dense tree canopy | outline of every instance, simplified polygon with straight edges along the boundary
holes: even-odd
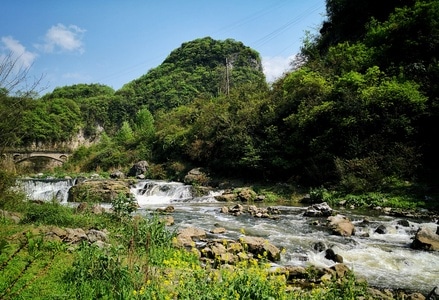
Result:
[[[223,94],[229,93],[231,89],[250,84],[256,89],[266,89],[267,85],[262,70],[261,60],[257,52],[232,39],[220,41],[207,37],[184,43],[170,54],[160,66],[151,70],[143,76],[125,85],[118,93],[123,93],[135,100],[138,105],[145,105],[153,112],[160,109],[166,110],[190,103],[196,98],[203,98],[208,99]]]
[[[294,68],[268,87],[262,72],[261,60],[257,52],[232,39],[220,41],[207,37],[184,43],[170,54],[161,65],[116,91],[98,84],[61,87],[40,99],[21,102],[23,112],[19,130],[22,134],[10,138],[20,144],[38,140],[53,141],[67,138],[80,128],[89,135],[98,135],[97,127],[104,129],[100,142],[89,148],[81,147],[69,162],[85,170],[121,168],[137,160],[145,159],[162,166],[201,166],[218,173],[278,180],[293,180],[312,185],[327,185],[358,192],[383,189],[391,180],[431,180],[439,167],[438,148],[434,142],[439,119],[438,82],[439,2],[423,0],[364,1],[327,0],[327,18],[319,33],[305,39],[299,59]],[[0,104],[6,111],[13,98],[2,92]]]

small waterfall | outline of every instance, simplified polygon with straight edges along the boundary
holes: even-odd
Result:
[[[69,189],[76,183],[76,179],[23,179],[17,181],[17,188],[24,192],[28,199],[32,200],[49,201],[56,200],[61,203],[67,203],[68,193]]]
[[[166,204],[176,202],[184,202],[188,201],[193,198],[192,191],[192,186],[177,182],[170,182],[151,180],[141,180],[131,188],[131,192],[134,194],[137,201],[140,207],[143,207],[149,205]]]

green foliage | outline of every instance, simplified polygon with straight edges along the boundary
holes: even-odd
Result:
[[[43,100],[58,99],[67,99],[76,100],[101,96],[109,96],[114,94],[114,90],[110,87],[105,85],[99,84],[75,84],[75,85],[60,87],[55,88],[51,93],[49,93],[42,97]]]
[[[135,136],[134,138],[134,133],[130,125],[127,121],[124,121],[121,127],[114,137],[114,141],[119,145],[128,147],[133,143]]]
[[[138,111],[135,118],[134,123],[134,129],[135,135],[137,140],[143,143],[151,143],[154,137],[155,131],[154,122],[154,118],[153,116],[148,109],[144,108]]]
[[[133,280],[130,275],[128,267],[122,262],[121,249],[119,248],[101,249],[94,245],[90,245],[84,241],[76,252],[72,268],[64,275],[63,280],[71,289],[69,292],[71,297],[78,299],[128,299],[131,293],[130,287],[133,285]]]
[[[21,222],[25,224],[31,223],[35,224],[54,225],[59,226],[72,227],[75,223],[74,211],[73,208],[65,206],[55,202],[46,202],[41,204],[29,204],[26,212]]]
[[[182,44],[179,48],[173,51],[159,67],[151,70],[143,76],[125,85],[117,94],[128,94],[136,99],[138,105],[144,105],[153,113],[161,109],[166,110],[191,103],[196,98],[208,99],[219,94],[227,94],[230,90],[238,88],[242,85],[252,83],[254,88],[261,89],[267,88],[260,58],[257,52],[231,39],[220,41],[207,37]]]
[[[133,221],[127,220],[120,225],[122,225],[120,229],[123,234],[124,244],[128,246],[131,242],[136,249],[145,250],[150,256],[151,263],[159,263],[160,253],[163,249],[163,248],[172,247],[172,239],[176,236],[176,232],[171,231],[167,229],[164,221],[160,220],[159,216],[155,214],[149,217],[135,217]]]
[[[137,208],[137,203],[134,197],[130,194],[131,195],[126,195],[122,193],[119,193],[117,197],[112,201],[112,207],[116,216],[120,218],[125,218],[130,216],[130,214],[134,212]]]

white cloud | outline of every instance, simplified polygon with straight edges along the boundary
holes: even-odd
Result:
[[[263,70],[265,75],[268,82],[272,82],[279,78],[280,77],[287,71],[292,68],[291,67],[290,65],[294,58],[294,56],[284,57],[280,56],[277,56],[273,57],[263,57],[262,60]]]
[[[33,63],[37,56],[37,54],[27,51],[25,47],[17,40],[10,36],[6,36],[1,38],[2,43],[4,48],[7,50],[8,54],[10,53],[13,60],[15,60],[17,64],[16,67],[19,68],[29,68]],[[1,54],[0,57],[3,60],[7,54]]]
[[[63,51],[84,53],[84,48],[82,40],[83,35],[86,30],[82,29],[75,25],[71,25],[67,27],[62,24],[58,24],[53,26],[46,32],[45,39],[45,45],[36,46],[46,52]]]

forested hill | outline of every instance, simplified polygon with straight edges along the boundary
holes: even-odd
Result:
[[[222,41],[207,37],[184,43],[170,54],[163,63],[138,79],[127,84],[118,92],[136,100],[138,105],[144,105],[152,112],[161,109],[168,110],[175,107],[188,104],[196,98],[203,98],[208,99],[222,94],[226,94],[232,89],[245,85],[251,85],[254,90],[267,88],[260,57],[256,51],[235,40],[229,39]]]

